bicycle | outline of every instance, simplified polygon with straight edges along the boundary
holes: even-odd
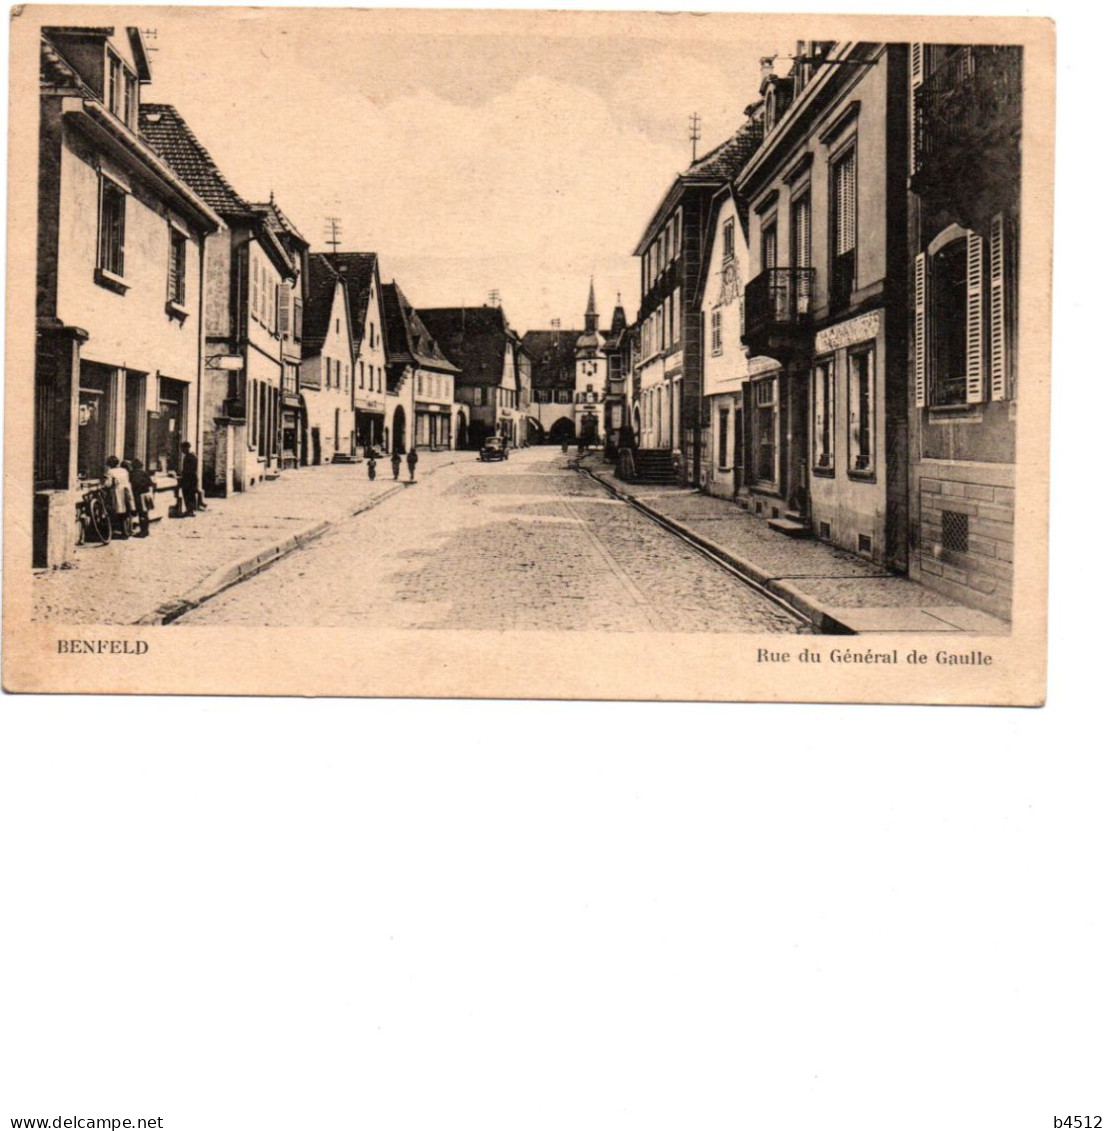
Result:
[[[83,494],[76,504],[77,543],[81,545],[88,541],[96,541],[103,545],[108,543],[112,537],[112,520],[104,499],[104,487],[94,487]]]

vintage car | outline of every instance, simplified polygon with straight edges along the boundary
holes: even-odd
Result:
[[[493,460],[503,460],[508,459],[509,454],[507,442],[505,437],[495,435],[487,438],[480,451],[480,460],[484,461]]]

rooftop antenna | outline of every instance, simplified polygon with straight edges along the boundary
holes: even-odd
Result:
[[[148,53],[154,53],[158,51],[157,47],[151,44],[151,40],[157,40],[158,36],[158,29],[157,28],[143,28],[141,33],[145,48]]]
[[[340,244],[341,228],[341,220],[337,217],[326,217],[325,220],[327,226],[326,231],[328,233],[324,242],[332,248],[332,253],[335,255]]]
[[[499,290],[493,288],[488,293],[488,300],[491,305],[496,307],[501,305],[501,298]]]
[[[561,320],[558,318],[553,318],[550,323],[552,335],[552,341],[554,346],[559,343],[559,335],[561,327]]]
[[[692,161],[694,162],[697,157],[697,145],[701,136],[701,121],[699,113],[692,113],[689,118],[689,138],[692,143]]]

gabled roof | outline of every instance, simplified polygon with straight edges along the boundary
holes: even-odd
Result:
[[[398,285],[394,282],[382,286],[382,296],[386,322],[385,331],[388,364],[416,364],[420,366],[454,374],[459,372],[458,368],[447,359],[418,313],[408,301]]]
[[[328,335],[337,285],[345,286],[343,279],[332,267],[327,256],[319,253],[311,253],[308,258],[308,276],[306,283],[303,325],[303,356],[312,356],[319,353]]]
[[[206,149],[198,140],[175,107],[167,104],[145,103],[139,108],[139,133],[155,151],[198,196],[224,219],[256,220],[255,212],[227,181]]]
[[[686,170],[678,175],[660,203],[633,254],[641,256],[656,236],[661,226],[683,196],[686,189],[693,187],[716,187],[724,181],[736,177],[761,144],[762,138],[760,131],[747,121],[729,138],[714,149],[691,163]]]
[[[337,252],[327,256],[331,266],[346,279],[353,326],[353,349],[362,342],[365,330],[371,286],[378,273],[377,253]]]
[[[269,202],[249,204],[253,211],[262,218],[269,231],[280,239],[287,237],[307,248],[309,244],[281,209],[277,205],[272,194]]]
[[[706,234],[704,240],[699,272],[694,289],[694,306],[702,305],[704,292],[710,273],[716,233],[722,208],[729,201],[733,201],[741,226],[746,214],[746,210],[739,201],[732,182],[726,182],[716,193],[711,201],[708,213]],[[746,242],[745,227],[735,233],[736,249],[736,262],[744,269],[746,258]],[[742,250],[738,251],[740,243]]]
[[[522,339],[523,345],[533,360],[532,373],[532,382],[535,389],[557,388],[572,389],[575,385],[575,355],[576,343],[583,331],[579,329],[526,331]]]
[[[514,341],[501,307],[480,306],[427,309],[419,312],[422,321],[431,332],[444,353],[460,370],[462,383],[477,386],[496,386],[501,383],[507,343]]]

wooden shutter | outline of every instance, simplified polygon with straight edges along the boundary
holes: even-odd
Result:
[[[910,53],[910,99],[909,160],[910,174],[915,174],[918,168],[917,153],[918,125],[917,114],[919,91],[923,81],[924,61],[924,43],[912,43]]]
[[[279,333],[281,338],[287,338],[290,333],[290,307],[291,287],[289,283],[284,283],[279,292]]]
[[[967,332],[966,403],[979,403],[984,399],[983,328],[983,238],[971,232],[967,238]]]
[[[795,244],[795,260],[794,267],[807,268],[811,266],[811,237],[810,198],[806,196],[796,202],[794,210],[795,228],[794,240]]]
[[[1005,400],[1007,395],[1006,380],[1005,256],[1004,222],[1002,214],[997,214],[990,223],[990,269],[989,273],[990,289],[989,304],[990,326],[990,396],[992,400]]]
[[[926,301],[927,297],[926,254],[921,252],[915,257],[914,276],[914,323],[913,332],[915,403],[918,408],[926,406],[926,375],[927,369],[926,346]]]
[[[835,185],[836,201],[836,255],[841,255],[856,248],[856,154],[852,149],[839,163],[836,169]]]

